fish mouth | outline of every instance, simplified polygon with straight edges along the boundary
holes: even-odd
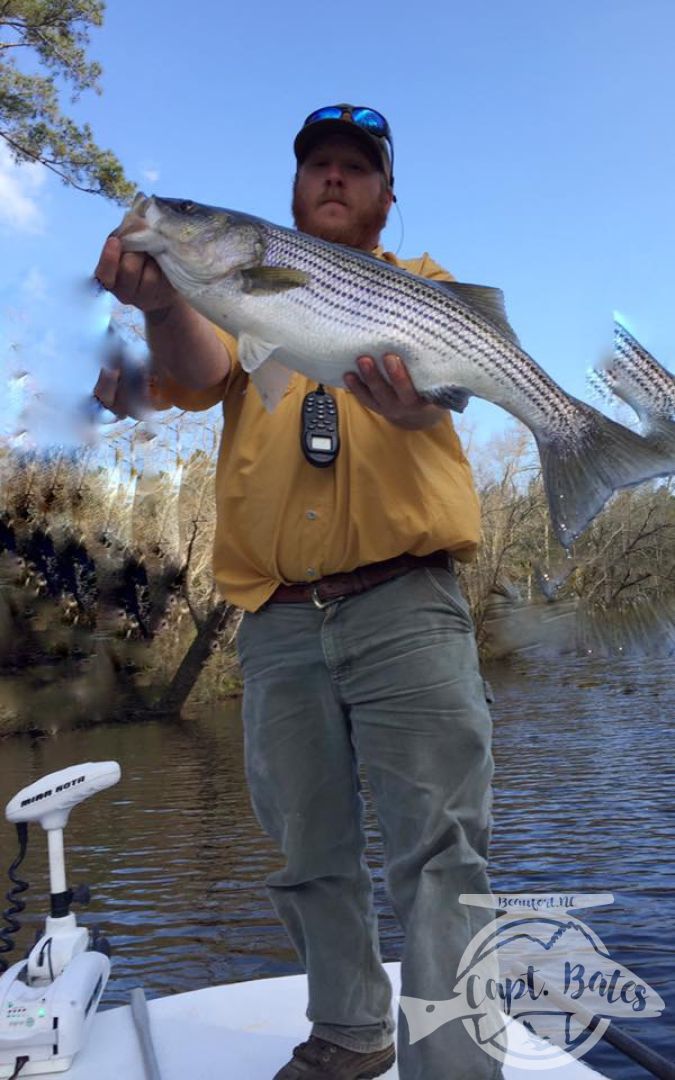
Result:
[[[129,211],[137,214],[142,217],[144,216],[150,204],[153,200],[152,196],[148,197],[140,190],[136,193]]]
[[[125,214],[121,223],[113,231],[111,235],[121,238],[146,227],[146,216],[151,200],[143,192],[139,191],[136,194],[131,205]]]
[[[124,249],[128,251],[139,250],[147,250],[150,254],[150,249],[146,246],[151,239],[157,240],[158,236],[157,226],[161,215],[156,206],[153,196],[148,196],[139,191],[136,195],[130,207],[119,226],[110,234],[122,240]],[[156,243],[151,246],[155,248]]]

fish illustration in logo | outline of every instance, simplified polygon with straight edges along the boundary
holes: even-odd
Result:
[[[459,976],[448,999],[429,1000],[402,995],[399,1003],[408,1023],[411,1044],[425,1038],[444,1024],[460,1018],[478,1043],[495,1056],[506,1054],[509,1046],[508,1029],[513,1020],[520,1020],[551,1048],[552,1055],[560,1048],[577,1058],[590,1049],[604,1033],[611,1019],[659,1016],[665,1007],[662,998],[631,970],[613,960],[596,934],[569,912],[551,914],[517,912],[500,916],[476,935],[460,961]],[[543,1053],[533,1045],[524,1049],[526,1056]]]

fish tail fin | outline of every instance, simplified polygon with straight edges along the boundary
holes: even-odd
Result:
[[[582,431],[549,435],[537,434],[544,485],[549,505],[553,528],[560,543],[567,548],[582,533],[617,489],[638,484],[646,480],[675,473],[675,454],[608,418],[583,402],[575,401],[576,421],[582,420]]]

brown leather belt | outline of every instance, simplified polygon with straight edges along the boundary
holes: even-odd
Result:
[[[267,603],[281,602],[292,603],[313,602],[317,607],[322,608],[340,599],[367,591],[375,586],[422,566],[435,566],[447,569],[452,569],[452,560],[447,551],[439,550],[423,556],[404,554],[387,560],[366,565],[349,572],[328,575],[313,583],[280,584]]]

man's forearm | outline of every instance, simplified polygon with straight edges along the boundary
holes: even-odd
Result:
[[[146,313],[146,338],[158,374],[166,374],[182,385],[190,389],[208,389],[223,380],[229,372],[231,358],[225,345],[217,335],[211,323],[187,304],[181,297],[168,307]]]

